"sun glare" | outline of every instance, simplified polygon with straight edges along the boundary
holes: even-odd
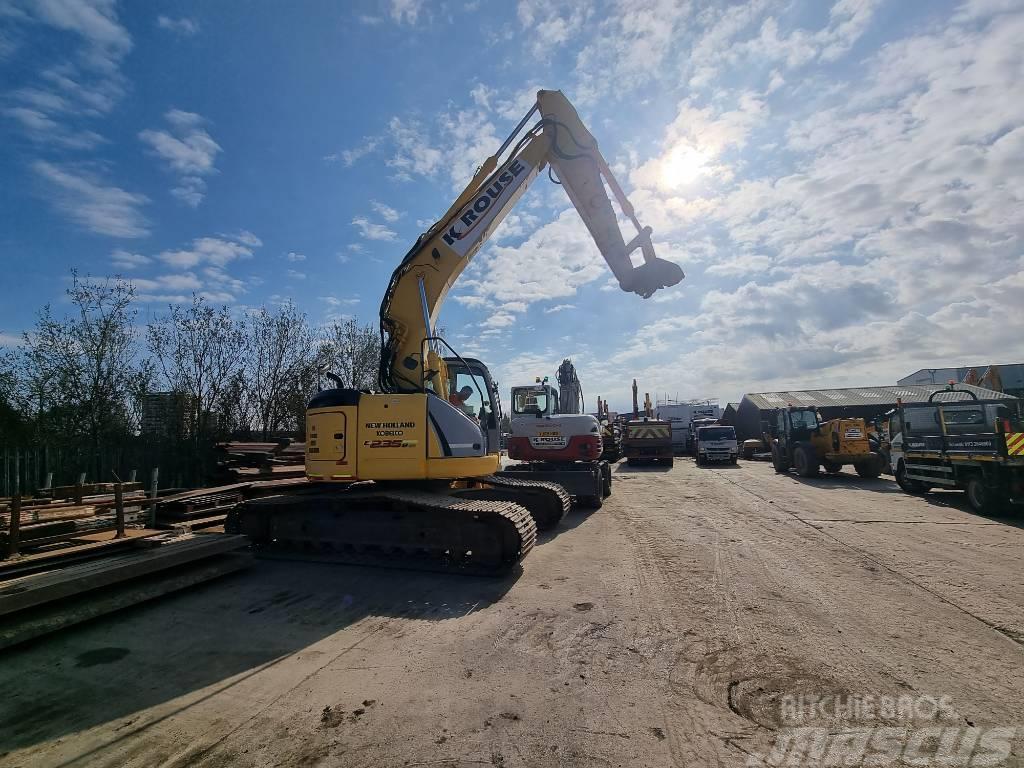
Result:
[[[673,149],[663,162],[661,172],[662,182],[665,186],[674,188],[693,182],[707,170],[708,157],[703,153],[689,145],[680,145]]]

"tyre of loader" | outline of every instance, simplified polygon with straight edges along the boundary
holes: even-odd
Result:
[[[785,459],[779,446],[773,445],[771,450],[772,458],[772,462],[775,472],[781,474],[788,472],[790,467],[788,463]]]
[[[880,456],[876,453],[872,453],[869,459],[855,464],[855,469],[860,478],[875,479],[881,475],[883,468],[883,464]]]
[[[802,477],[809,478],[817,476],[819,471],[819,461],[812,449],[805,445],[797,446],[794,456],[794,461],[797,472]]]

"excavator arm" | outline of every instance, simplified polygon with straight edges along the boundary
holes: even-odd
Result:
[[[632,207],[574,108],[560,91],[538,91],[537,102],[495,154],[486,160],[446,214],[417,240],[393,274],[380,308],[382,344],[379,378],[382,392],[419,392],[428,389],[446,395],[447,374],[433,330],[445,296],[468,263],[545,166],[550,166],[587,228],[622,289],[647,298],[660,288],[673,286],[685,277],[679,265],[657,258],[651,240],[651,228],[641,226]],[[637,231],[628,241],[622,232],[605,184]],[[504,160],[499,159],[537,112],[541,118],[523,134]],[[635,266],[631,255],[640,249],[642,262]]]

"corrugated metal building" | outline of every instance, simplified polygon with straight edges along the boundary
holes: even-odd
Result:
[[[998,390],[1017,397],[1024,397],[1024,363],[1001,365],[991,365],[921,369],[899,380],[898,385],[928,385],[932,384],[943,385],[951,380],[961,383],[969,383]]]
[[[736,426],[739,403],[727,403],[727,405],[723,411],[719,421],[720,424],[728,426]]]
[[[898,398],[905,403],[928,401],[929,396],[946,388],[945,383],[933,385],[912,385],[756,393],[744,395],[737,410],[736,429],[740,440],[760,437],[762,433],[762,421],[767,420],[772,410],[790,405],[816,407],[825,420],[841,417],[872,419],[895,407]],[[979,399],[1012,399],[1012,395],[975,386],[960,384],[959,389],[972,391]],[[970,396],[954,393],[937,395],[936,401],[968,400]]]

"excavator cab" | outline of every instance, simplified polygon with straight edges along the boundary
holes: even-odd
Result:
[[[499,429],[502,413],[497,384],[493,380],[487,367],[482,361],[474,358],[446,357],[444,361],[446,365],[448,374],[449,400],[469,416],[478,422],[484,435],[487,454],[498,454],[500,449],[500,433]],[[471,390],[467,398],[461,396],[467,389]]]
[[[555,415],[559,413],[559,393],[555,388],[547,384],[537,384],[512,388],[512,410],[513,416],[521,416],[532,415],[538,417]]]

